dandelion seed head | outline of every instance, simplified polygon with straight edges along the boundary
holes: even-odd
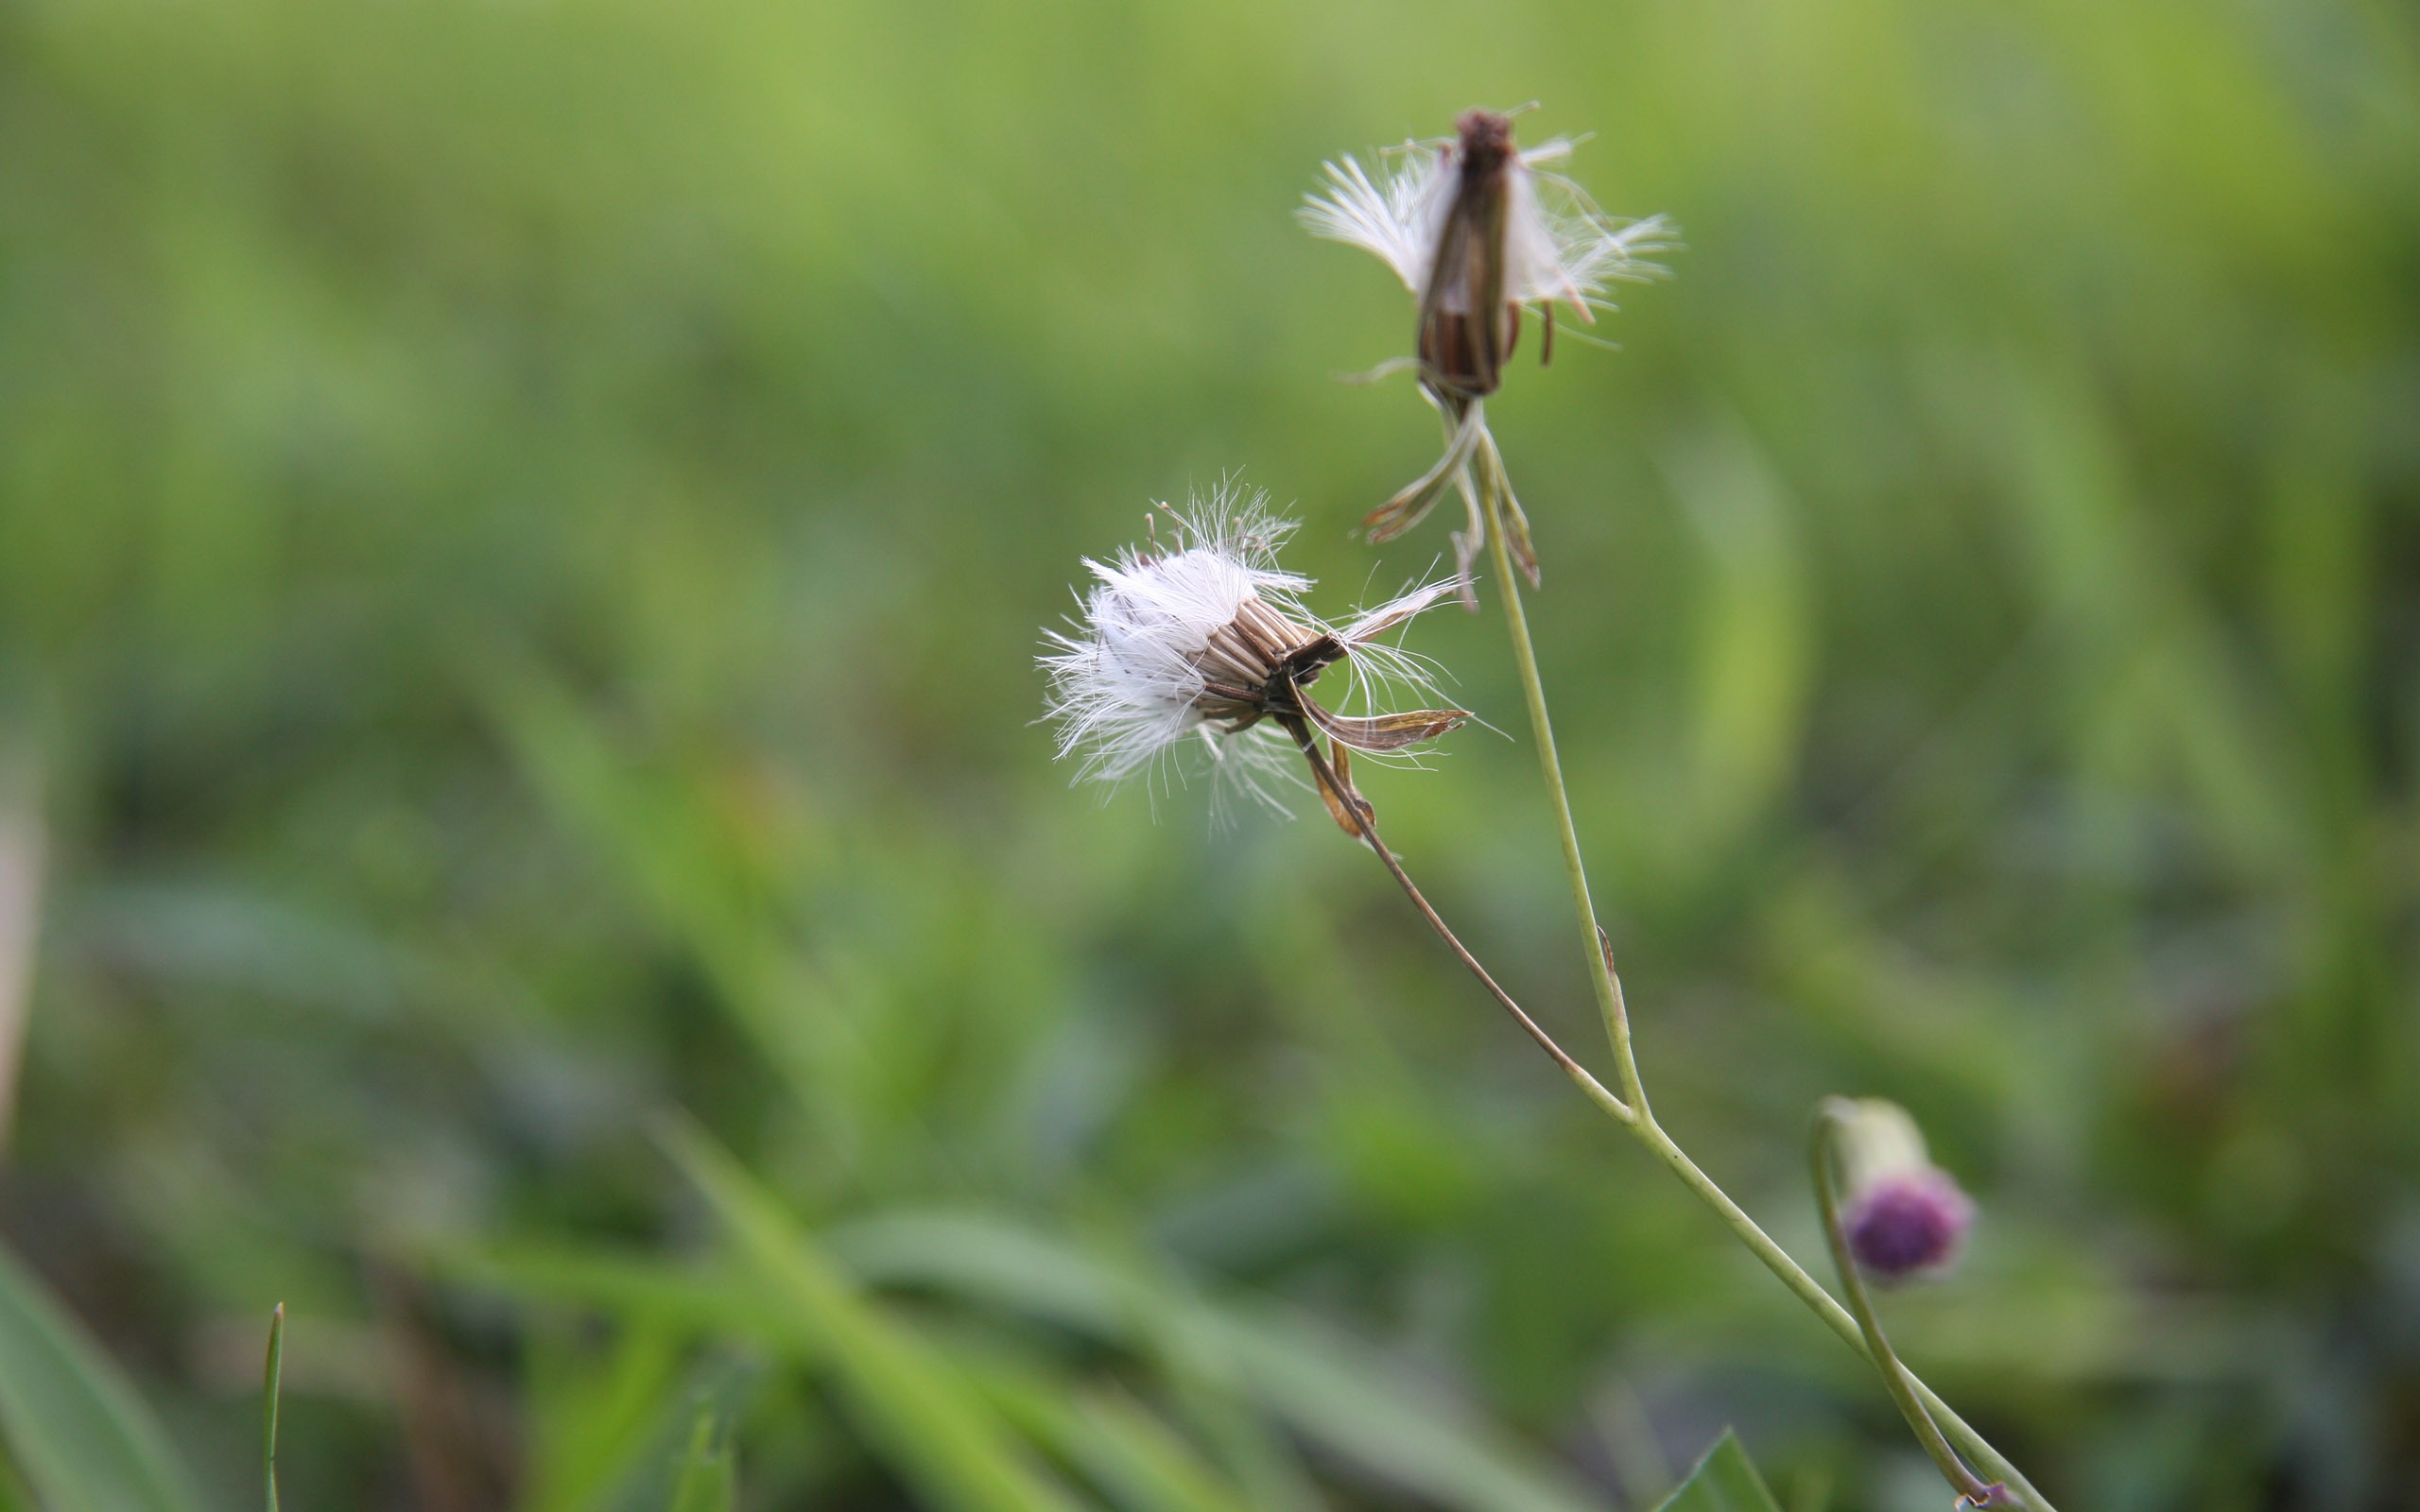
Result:
[[[1266,495],[1225,485],[1182,510],[1167,509],[1174,537],[1084,564],[1093,581],[1068,628],[1048,632],[1040,663],[1047,675],[1046,717],[1057,726],[1059,757],[1079,762],[1078,777],[1116,784],[1139,775],[1177,777],[1206,765],[1214,781],[1214,804],[1231,788],[1281,807],[1272,789],[1290,781],[1297,742],[1283,726],[1285,718],[1308,719],[1335,736],[1334,720],[1301,692],[1328,666],[1343,663],[1362,702],[1403,691],[1434,692],[1426,662],[1381,639],[1451,591],[1451,583],[1424,585],[1338,627],[1315,618],[1302,603],[1313,581],[1279,567],[1276,554],[1296,526],[1271,509]]]
[[[1223,488],[1175,516],[1177,539],[1173,551],[1130,546],[1109,560],[1084,561],[1096,584],[1083,597],[1075,633],[1048,632],[1050,649],[1040,659],[1051,680],[1047,713],[1059,727],[1059,756],[1081,756],[1080,775],[1117,782],[1136,774],[1199,732],[1214,761],[1238,755],[1213,727],[1203,658],[1216,635],[1233,624],[1248,603],[1263,603],[1288,619],[1300,615],[1299,597],[1310,581],[1277,568],[1275,554],[1295,525],[1270,512],[1265,494],[1241,495]]]

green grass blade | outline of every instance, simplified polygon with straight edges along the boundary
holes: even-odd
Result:
[[[110,1360],[12,1253],[0,1246],[0,1432],[14,1461],[45,1512],[199,1512],[191,1478],[178,1461],[158,1420]]]
[[[970,1370],[970,1378],[1010,1421],[1071,1465],[1116,1505],[1136,1512],[1252,1512],[1252,1500],[1223,1479],[1177,1431],[1141,1402],[1114,1388],[1078,1385],[1056,1374],[996,1362]]]
[[[610,1339],[596,1340],[583,1319],[575,1325],[533,1318],[525,1334],[521,1402],[523,1451],[517,1512],[598,1512],[635,1506],[658,1509],[691,1432],[695,1392],[683,1387],[683,1366],[693,1333],[666,1329],[647,1318],[625,1316]],[[658,1470],[646,1495],[630,1488],[644,1466]]]
[[[1301,1438],[1373,1475],[1460,1512],[1584,1512],[1597,1503],[1544,1457],[1425,1395],[1389,1383],[1386,1370],[1345,1340],[1297,1318],[1157,1293],[1082,1249],[1011,1223],[967,1214],[927,1212],[862,1221],[839,1235],[840,1259],[863,1280],[931,1288],[977,1305],[1002,1308],[1163,1359],[1209,1355],[1216,1375]],[[649,1260],[581,1256],[527,1247],[454,1257],[445,1268],[460,1280],[529,1297],[566,1299],[705,1333],[752,1338],[779,1347],[815,1346],[798,1328],[769,1326],[757,1278],[679,1270]],[[1071,1459],[1083,1460],[1071,1442],[1058,1445]]]
[[[282,1377],[283,1331],[285,1317],[285,1304],[280,1301],[273,1310],[264,1373],[264,1419],[263,1471],[268,1512],[280,1512],[276,1469],[278,1421]]]
[[[762,1275],[769,1296],[813,1354],[812,1363],[834,1377],[870,1441],[886,1455],[893,1470],[935,1506],[953,1512],[1074,1512],[1080,1504],[1028,1462],[998,1418],[976,1397],[942,1356],[860,1295],[855,1281],[820,1248],[773,1196],[704,1135],[682,1125],[666,1134],[667,1145]]]
[[[754,1298],[748,1295],[752,1280],[735,1274],[737,1267],[719,1261],[709,1266],[669,1263],[655,1255],[615,1252],[540,1241],[518,1241],[479,1246],[434,1250],[425,1259],[433,1271],[452,1281],[536,1300],[570,1301],[629,1320],[699,1336],[753,1337],[766,1333]]]
[[[838,1237],[842,1253],[868,1280],[929,1287],[1022,1313],[1146,1351],[1216,1364],[1217,1371],[1298,1435],[1374,1476],[1461,1512],[1582,1512],[1597,1503],[1546,1459],[1427,1395],[1394,1384],[1383,1364],[1338,1334],[1298,1315],[1174,1295],[1089,1251],[1006,1221],[971,1213],[907,1213],[859,1223]]]
[[[1657,1512],[1781,1512],[1776,1503],[1733,1432],[1729,1431],[1704,1454],[1687,1479],[1658,1506]]]
[[[700,1407],[670,1507],[670,1512],[734,1512],[736,1500],[736,1475],[734,1451],[720,1431],[711,1405]]]
[[[1418,1392],[1392,1383],[1381,1361],[1303,1318],[1267,1319],[1238,1314],[1219,1316],[1216,1325],[1252,1393],[1296,1433],[1379,1476],[1450,1507],[1475,1512],[1584,1512],[1599,1504],[1540,1456],[1524,1453],[1495,1430]]]

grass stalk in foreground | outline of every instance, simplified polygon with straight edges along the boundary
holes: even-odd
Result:
[[[281,1302],[274,1307],[268,1344],[264,1374],[264,1414],[263,1466],[267,1512],[280,1512],[276,1472],[276,1458],[279,1407],[282,1380],[283,1332],[285,1314],[285,1304]]]

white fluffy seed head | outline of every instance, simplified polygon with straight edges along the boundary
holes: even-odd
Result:
[[[1049,675],[1048,715],[1059,727],[1059,756],[1080,758],[1080,778],[1094,777],[1115,783],[1148,768],[1199,731],[1212,755],[1254,758],[1270,747],[1264,730],[1239,743],[1210,728],[1201,661],[1214,635],[1233,623],[1245,604],[1258,599],[1290,619],[1300,617],[1299,595],[1310,583],[1275,567],[1275,551],[1294,526],[1270,513],[1265,495],[1241,496],[1223,489],[1182,514],[1171,511],[1175,550],[1126,547],[1112,561],[1085,560],[1096,585],[1085,596],[1074,634],[1051,631],[1042,663]]]
[[[1516,155],[1512,162],[1505,234],[1506,299],[1527,306],[1562,301],[1585,318],[1612,281],[1654,279],[1666,270],[1647,258],[1672,246],[1675,230],[1663,215],[1620,222],[1606,217],[1573,181],[1542,167],[1569,156],[1572,142],[1559,138]],[[1459,180],[1458,142],[1447,139],[1423,144],[1406,143],[1382,180],[1374,180],[1352,156],[1323,164],[1326,192],[1307,196],[1298,216],[1312,234],[1364,248],[1388,264],[1416,299],[1424,296]]]
[[[1237,699],[1218,693],[1203,667],[1215,639],[1248,615],[1265,637],[1291,638],[1297,646],[1328,636],[1340,646],[1359,701],[1368,702],[1390,687],[1432,691],[1423,662],[1376,639],[1453,591],[1451,582],[1426,585],[1338,628],[1314,618],[1301,602],[1312,580],[1278,568],[1275,552],[1296,527],[1271,511],[1265,494],[1223,487],[1182,511],[1165,508],[1173,540],[1123,550],[1112,561],[1085,560],[1095,585],[1080,596],[1080,611],[1067,631],[1049,631],[1040,663],[1048,676],[1046,715],[1058,728],[1058,756],[1080,761],[1079,776],[1115,784],[1138,774],[1159,772],[1180,752],[1199,748],[1220,779],[1274,805],[1270,782],[1292,781],[1297,753],[1290,738],[1271,724],[1240,717]]]

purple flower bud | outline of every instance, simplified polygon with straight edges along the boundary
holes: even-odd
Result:
[[[1878,1176],[1853,1193],[1841,1218],[1849,1247],[1861,1268],[1876,1280],[1888,1283],[1946,1269],[1955,1262],[1975,1215],[1975,1206],[1947,1173],[1929,1165],[1898,1169]]]

